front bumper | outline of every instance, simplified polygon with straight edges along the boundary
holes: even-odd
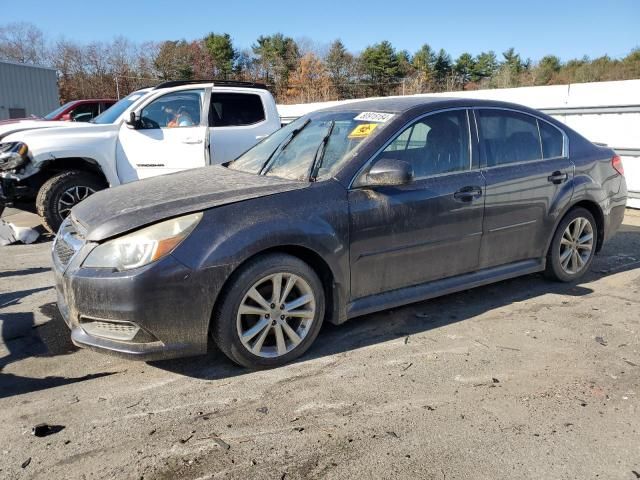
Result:
[[[93,269],[81,268],[81,264],[88,253],[95,245],[83,245],[73,256],[67,265],[62,264],[54,246],[53,265],[59,310],[71,331],[71,339],[75,345],[119,356],[147,361],[203,354],[207,352],[209,323],[213,306],[217,293],[216,285],[222,285],[222,278],[216,279],[217,274],[214,268],[196,273],[170,255],[147,266],[125,272],[115,272],[104,269]],[[95,334],[87,326],[93,322],[104,324],[132,324],[139,327],[139,332],[130,342]]]
[[[23,199],[31,198],[35,196],[37,192],[36,188],[28,182],[20,182],[20,181],[10,177],[0,177],[0,205],[8,206],[12,206],[14,202]]]

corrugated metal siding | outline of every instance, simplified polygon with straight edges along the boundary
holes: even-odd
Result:
[[[55,69],[18,64],[9,62],[0,62],[0,120],[9,119],[9,108],[20,108],[25,110],[27,116],[32,115],[43,116],[59,106],[57,79]]]

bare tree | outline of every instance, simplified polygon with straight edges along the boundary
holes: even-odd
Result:
[[[18,22],[0,26],[0,59],[22,63],[38,65],[44,64],[48,61],[48,56],[44,36],[41,30],[31,24],[24,22]]]

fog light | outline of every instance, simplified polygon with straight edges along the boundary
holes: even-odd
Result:
[[[137,334],[140,330],[139,326],[131,322],[111,321],[88,319],[82,317],[80,323],[83,330],[89,335],[121,341],[131,341]]]

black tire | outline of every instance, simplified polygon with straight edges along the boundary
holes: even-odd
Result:
[[[107,184],[97,176],[88,172],[75,170],[71,170],[56,174],[47,180],[41,187],[38,192],[36,200],[36,207],[38,215],[42,217],[45,228],[51,232],[56,233],[65,217],[68,215],[68,211],[61,211],[60,206],[60,201],[64,193],[75,186],[81,189],[89,189],[94,192],[105,188]]]
[[[211,333],[212,338],[223,353],[234,362],[242,366],[253,369],[261,369],[277,367],[285,364],[302,355],[311,345],[318,335],[324,319],[325,307],[325,298],[323,286],[318,276],[310,266],[298,258],[284,254],[270,254],[257,257],[243,266],[235,273],[224,290],[213,315]],[[241,342],[237,326],[239,308],[248,291],[264,277],[278,273],[289,273],[302,278],[311,289],[315,302],[315,314],[306,334],[299,344],[286,353],[276,357],[266,358],[253,353]],[[268,331],[273,328],[267,327]]]
[[[577,280],[583,276],[589,269],[595,255],[598,235],[598,226],[592,214],[586,208],[578,207],[569,211],[561,221],[558,226],[554,234],[547,256],[547,261],[545,275],[551,279],[563,282],[572,282]],[[578,218],[588,221],[591,229],[592,243],[588,258],[576,273],[570,273],[562,266],[561,259],[561,243],[567,227]]]

